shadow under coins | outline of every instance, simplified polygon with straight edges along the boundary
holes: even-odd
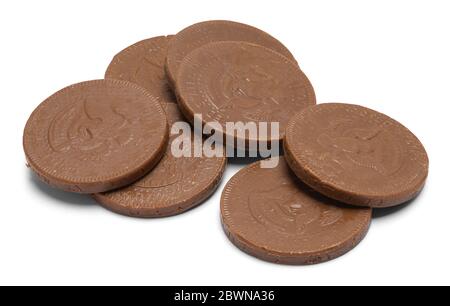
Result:
[[[89,195],[85,194],[81,194],[66,192],[52,187],[48,185],[39,179],[32,171],[28,171],[29,180],[30,184],[34,189],[43,194],[49,198],[71,205],[84,207],[89,206],[97,206],[97,204],[93,198]]]
[[[269,158],[265,158],[264,158],[260,156],[256,157],[237,157],[237,152],[234,152],[234,157],[228,157],[228,160],[229,164],[236,165],[247,165],[260,161],[267,159]],[[274,156],[268,157],[270,158],[274,157],[278,157],[283,158],[283,155],[281,151],[280,154]]]
[[[426,186],[416,197],[403,204],[394,207],[374,209],[373,212],[373,218],[376,219],[382,218],[405,211],[417,201],[421,198],[424,192],[425,192]]]

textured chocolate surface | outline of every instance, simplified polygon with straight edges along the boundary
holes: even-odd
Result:
[[[265,32],[251,26],[231,21],[222,21],[208,21],[192,25],[178,33],[172,40],[169,47],[166,65],[167,73],[172,86],[176,84],[176,78],[181,64],[186,55],[198,48],[209,43],[221,41],[243,41],[252,43],[267,47],[285,56],[295,62],[295,59],[288,49],[279,41]]]
[[[342,255],[352,249],[365,237],[371,222],[371,209],[343,206],[332,200],[319,195],[303,184],[291,173],[285,161],[281,159],[279,166],[273,169],[262,169],[259,162],[251,165],[238,172],[225,187],[221,202],[221,211],[222,221],[225,231],[230,239],[238,248],[251,255],[267,261],[286,264],[315,264],[330,260]]]
[[[348,204],[381,208],[401,204],[415,197],[422,189],[427,178],[429,162],[426,151],[418,139],[406,128],[396,121],[378,112],[359,106],[353,105],[331,103],[318,105],[307,109],[295,116],[289,124],[286,131],[285,148],[286,159],[299,178],[314,189],[330,197]]]
[[[111,192],[93,195],[95,199],[105,207],[120,214],[137,217],[164,217],[178,214],[200,204],[214,192],[221,181],[226,165],[226,158],[186,157],[175,158],[171,152],[171,144],[178,135],[173,135],[164,156],[160,163],[145,177],[130,186]],[[184,120],[176,104],[166,104],[165,107],[169,123],[183,122]]]
[[[141,41],[127,48],[116,55],[109,66],[104,78],[116,79],[128,81],[138,84],[148,90],[162,103],[176,103],[176,99],[169,86],[164,67],[167,54],[168,43],[173,36],[162,36]]]
[[[30,117],[25,128],[23,141],[25,153],[30,167],[47,183],[67,191],[82,193],[103,192],[127,185],[147,174],[161,158],[168,140],[168,125],[164,111],[159,102],[144,89],[132,83],[116,80],[99,80],[86,82],[70,86],[58,92],[40,104]]]
[[[225,130],[226,122],[241,122],[245,123],[254,122],[278,122],[280,126],[280,137],[268,138],[272,141],[282,139],[284,135],[284,130],[292,115],[316,103],[314,90],[310,82],[301,70],[287,58],[267,48],[243,42],[219,42],[206,45],[194,51],[186,57],[181,66],[178,77],[177,94],[179,105],[186,117],[192,122],[195,114],[202,114],[204,124],[212,122],[219,122]],[[246,141],[250,139],[247,134]]]

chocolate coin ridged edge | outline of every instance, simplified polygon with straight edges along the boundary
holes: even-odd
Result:
[[[270,250],[268,246],[259,246],[252,242],[247,238],[232,229],[234,223],[231,219],[227,206],[233,187],[238,184],[238,180],[249,171],[260,167],[261,160],[242,169],[236,174],[231,179],[224,188],[221,199],[221,222],[225,233],[229,240],[240,250],[249,255],[265,261],[278,264],[293,265],[312,265],[326,262],[337,258],[346,254],[358,246],[364,239],[367,235],[370,229],[372,218],[372,208],[354,208],[342,206],[343,208],[360,210],[362,212],[367,212],[366,216],[360,220],[361,227],[355,230],[352,236],[344,241],[327,247],[320,250],[298,253],[292,253],[278,252],[274,250]],[[319,194],[317,194],[313,191],[309,191],[307,186],[302,183],[292,174],[291,178],[293,182],[298,184],[299,188],[305,188],[302,192],[315,194],[318,199],[325,198]],[[283,158],[279,161],[283,164]],[[334,201],[328,199],[325,201]],[[337,202],[336,205],[342,205]],[[286,163],[285,167],[288,167]]]
[[[100,193],[96,194],[92,194],[92,197],[101,205],[107,209],[119,214],[130,217],[145,218],[161,218],[175,216],[190,210],[200,205],[215,193],[221,182],[226,168],[226,159],[224,159],[224,165],[221,172],[208,184],[203,193],[200,193],[196,196],[174,204],[170,206],[150,209],[135,210],[123,207]]]
[[[163,155],[169,139],[168,134],[169,133],[167,121],[165,117],[165,113],[160,103],[143,88],[133,83],[119,80],[102,80],[104,79],[81,82],[68,86],[58,91],[46,99],[33,111],[28,120],[24,129],[23,140],[23,146],[28,166],[42,181],[51,186],[62,190],[75,193],[90,194],[99,192],[103,192],[123,187],[141,178],[148,173],[151,169],[155,167]],[[104,176],[96,176],[95,179],[91,178],[71,178],[66,176],[60,177],[53,175],[48,166],[44,167],[40,166],[35,160],[33,150],[29,145],[28,136],[31,123],[41,110],[41,107],[45,106],[70,91],[80,89],[86,86],[96,86],[96,84],[108,84],[116,86],[121,86],[138,91],[149,100],[153,102],[158,112],[165,121],[165,132],[157,148],[152,156],[147,157],[146,161],[138,165],[133,169],[120,169],[112,175]]]
[[[425,186],[428,175],[428,157],[425,149],[419,139],[407,128],[397,121],[384,114],[362,106],[352,104],[336,103],[322,103],[304,110],[293,117],[286,130],[286,136],[283,142],[285,159],[292,170],[303,182],[315,190],[331,198],[346,204],[362,207],[381,208],[387,208],[403,204],[417,197],[422,191]],[[334,184],[326,182],[316,175],[315,171],[304,165],[303,166],[292,148],[291,139],[292,130],[297,120],[313,108],[325,107],[334,105],[345,107],[358,108],[384,117],[409,134],[411,138],[419,144],[426,158],[427,169],[423,178],[416,184],[390,194],[364,194],[340,188]]]

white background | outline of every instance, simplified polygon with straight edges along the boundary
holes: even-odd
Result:
[[[0,61],[1,144],[0,256],[0,284],[175,285],[357,285],[450,284],[450,238],[449,168],[450,38],[450,1],[318,1],[231,1],[47,1],[0,1]],[[377,213],[369,234],[360,246],[346,256],[327,263],[308,267],[283,266],[266,263],[245,255],[231,245],[222,231],[219,219],[219,199],[222,187],[206,204],[181,216],[158,220],[137,220],[116,215],[98,206],[88,196],[72,195],[50,189],[35,180],[26,166],[21,143],[23,128],[29,115],[38,104],[55,91],[73,83],[102,77],[113,55],[134,42],[154,36],[175,33],[190,24],[209,19],[229,19],[250,24],[267,31],[282,41],[291,50],[314,85],[319,102],[344,102],[361,104],[388,114],[409,127],[423,142],[428,151],[431,163],[430,176],[425,190],[418,199],[406,207]],[[230,165],[224,183],[242,166]]]

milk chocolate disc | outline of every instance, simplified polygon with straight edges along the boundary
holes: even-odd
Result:
[[[396,121],[380,113],[360,106],[344,104],[322,104],[307,109],[295,116],[290,122],[286,130],[285,149],[286,159],[293,170],[305,183],[325,195],[348,204],[380,208],[394,206],[405,202],[415,197],[423,189],[427,176],[429,163],[426,151],[420,141],[406,128]]]
[[[303,72],[286,57],[267,48],[243,42],[219,42],[209,44],[197,49],[185,57],[178,74],[177,95],[180,108],[187,118],[192,122],[195,114],[201,114],[204,125],[208,125],[212,122],[217,122],[221,124],[225,133],[226,122],[259,123],[279,123],[279,136],[264,137],[269,142],[282,140],[284,134],[284,130],[292,115],[311,105],[315,105],[316,101],[313,87]],[[257,138],[247,135],[238,136],[229,132],[235,139],[256,140],[263,141],[261,133]]]
[[[294,57],[284,45],[276,39],[263,31],[248,25],[229,21],[208,21],[193,25],[181,31],[174,37],[170,43],[167,57],[166,68],[167,73],[172,86],[176,84],[176,79],[180,65],[185,57],[187,55],[196,49],[211,42],[226,41],[243,41],[252,43],[267,47],[280,53],[295,62]]]
[[[116,80],[96,80],[73,85],[58,92],[39,105],[26,124],[23,141],[25,153],[30,167],[46,182],[55,187],[68,191],[80,193],[88,193],[103,192],[130,184],[140,178],[153,168],[163,155],[168,139],[168,126],[164,111],[159,102],[144,89],[132,83]]]
[[[201,203],[213,193],[220,183],[226,164],[226,158],[186,157],[175,158],[171,152],[172,143],[177,136],[171,136],[171,141],[161,162],[146,176],[132,185],[116,191],[94,195],[95,199],[108,209],[121,214],[137,217],[162,217],[175,215],[183,212]],[[171,124],[184,121],[176,104],[166,104],[166,113]],[[192,145],[191,152],[195,152]]]
[[[221,199],[221,209],[222,221],[225,231],[230,239],[238,248],[251,255],[267,261],[285,264],[315,264],[327,261],[338,257],[353,249],[365,236],[368,231],[371,221],[371,209],[343,206],[314,192],[303,184],[292,174],[282,157],[277,168],[263,169],[260,162],[251,165],[238,172],[226,186]]]
[[[109,66],[104,78],[118,79],[133,82],[145,88],[163,103],[176,103],[176,99],[169,87],[164,67],[169,42],[172,36],[162,36],[141,41],[127,48],[116,55]]]

